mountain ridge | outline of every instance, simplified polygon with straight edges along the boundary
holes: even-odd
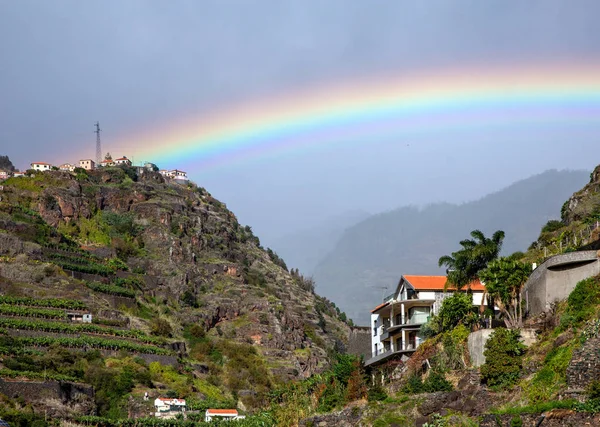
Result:
[[[316,267],[314,275],[319,292],[336,303],[353,319],[360,324],[368,324],[368,311],[379,302],[380,287],[392,288],[401,274],[445,274],[437,265],[439,257],[454,250],[457,242],[476,227],[487,234],[501,228],[506,232],[504,253],[526,250],[530,243],[535,240],[542,225],[550,219],[557,217],[563,202],[575,191],[585,184],[589,176],[589,172],[549,170],[513,184],[476,200],[459,204],[437,203],[422,207],[409,206],[374,215],[347,229],[331,252]]]

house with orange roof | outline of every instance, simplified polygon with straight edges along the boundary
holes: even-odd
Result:
[[[372,350],[372,357],[364,362],[366,366],[382,363],[393,357],[404,359],[411,356],[423,340],[419,333],[420,327],[428,321],[431,316],[438,313],[443,300],[456,292],[456,288],[446,286],[447,276],[432,276],[402,275],[394,293],[384,298],[382,303],[371,311],[371,320],[372,334],[371,338]],[[469,286],[472,292],[473,304],[478,306],[484,303],[485,286],[477,280]]]
[[[119,158],[114,161],[115,164],[118,165],[132,166],[132,163],[130,159],[129,160],[126,156],[122,156],[124,157]]]
[[[210,422],[214,420],[237,420],[246,418],[242,415],[239,415],[237,410],[233,409],[207,409],[205,413],[205,422]]]
[[[177,414],[185,412],[186,408],[186,402],[184,399],[170,398],[165,398],[157,397],[154,402],[155,410],[155,416],[162,418],[174,418]]]

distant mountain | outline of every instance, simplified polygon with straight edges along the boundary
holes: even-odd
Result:
[[[290,268],[297,268],[305,275],[311,275],[317,265],[330,251],[334,249],[335,245],[346,229],[369,217],[370,214],[361,210],[347,212],[328,219],[314,227],[303,230],[283,236],[278,239],[272,244],[273,248],[286,262]]]
[[[318,292],[333,301],[357,323],[366,325],[369,321],[369,310],[380,302],[384,293],[391,293],[401,274],[445,274],[438,266],[439,257],[458,249],[460,240],[466,238],[472,229],[479,229],[488,235],[499,229],[506,231],[503,253],[507,254],[517,251],[525,251],[538,236],[540,228],[550,219],[560,218],[561,204],[589,180],[589,172],[551,170],[516,183],[500,191],[486,196],[479,200],[458,205],[446,203],[434,204],[421,209],[414,207],[404,207],[385,213],[375,215],[347,229],[340,238],[334,249],[318,264],[314,272]]]

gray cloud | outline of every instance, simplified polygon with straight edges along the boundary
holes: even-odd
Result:
[[[9,154],[20,168],[32,160],[65,156],[77,145],[88,144],[93,154],[93,122],[101,120],[106,147],[119,135],[232,104],[303,87],[382,73],[408,73],[474,64],[515,63],[559,58],[575,63],[597,58],[600,44],[595,21],[600,12],[600,3],[595,0],[510,2],[498,0],[359,1],[355,0],[203,0],[177,1],[21,0],[0,2],[0,152]],[[514,180],[551,167],[591,167],[594,159],[578,154],[593,149],[597,127],[574,130],[469,135],[445,135],[413,143],[407,151],[406,141],[368,142],[352,145],[336,145],[316,151],[227,166],[216,172],[191,171],[192,176],[235,209],[243,222],[252,223],[259,232],[269,236],[363,204],[370,212],[412,202],[471,199]],[[498,167],[490,171],[489,162]],[[520,155],[509,154],[512,148]]]

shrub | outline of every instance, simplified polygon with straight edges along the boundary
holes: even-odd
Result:
[[[443,300],[438,317],[442,331],[448,331],[454,328],[466,318],[468,314],[473,312],[472,296],[466,292],[456,292],[451,296]]]
[[[544,233],[550,233],[558,230],[564,227],[565,225],[562,221],[556,220],[550,220],[543,226],[542,231]]]
[[[151,326],[151,330],[152,334],[166,337],[170,337],[172,333],[172,328],[169,322],[164,319],[159,318],[155,318],[152,322]]]
[[[510,330],[503,328],[498,328],[492,334],[485,345],[484,355],[486,359],[485,363],[481,368],[482,379],[491,387],[505,388],[512,385],[518,380],[522,365],[522,357],[525,351],[525,346],[519,341],[520,335],[520,330]]]
[[[423,391],[432,393],[442,391],[452,391],[453,388],[451,383],[446,379],[443,373],[433,370],[429,375],[423,383]]]
[[[367,398],[369,402],[379,401],[383,401],[384,400],[388,397],[387,394],[381,385],[378,384],[368,389]]]
[[[564,318],[561,321],[562,326],[566,327],[572,324],[577,324],[593,315],[595,308],[600,302],[600,286],[598,286],[600,279],[597,277],[592,277],[578,282],[574,290],[572,291],[567,300],[567,307]]]

